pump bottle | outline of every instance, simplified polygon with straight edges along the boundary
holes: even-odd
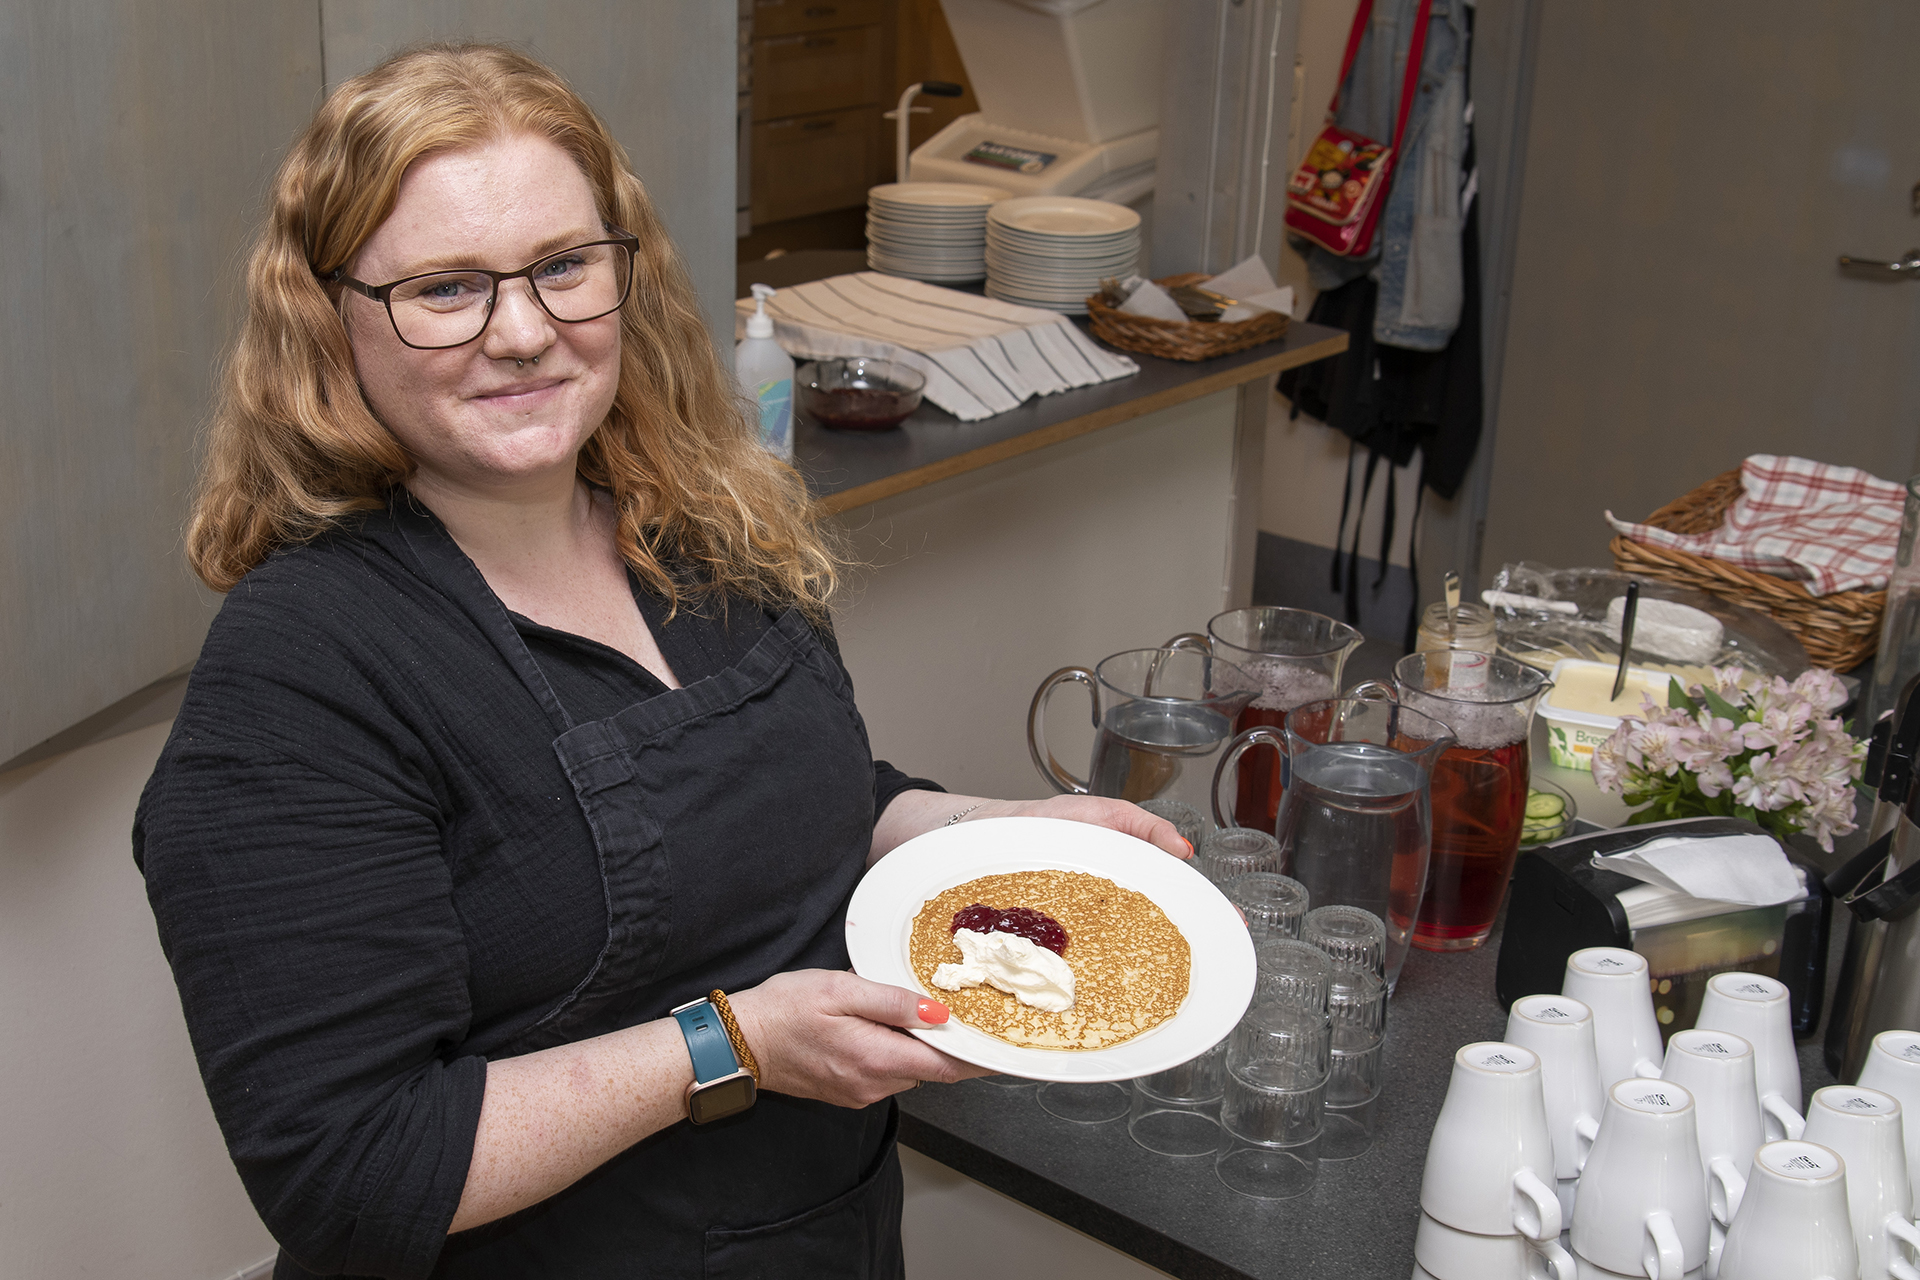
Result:
[[[752,289],[757,307],[746,323],[746,337],[736,347],[736,377],[742,391],[756,405],[760,441],[771,453],[790,461],[793,457],[793,429],[792,412],[795,363],[774,339],[772,321],[765,311],[766,302],[777,290],[763,284],[753,284]]]

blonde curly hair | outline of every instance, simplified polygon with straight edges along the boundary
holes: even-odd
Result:
[[[640,577],[677,607],[688,593],[739,594],[766,604],[793,604],[820,620],[838,577],[838,559],[813,520],[811,500],[799,475],[757,446],[744,403],[719,361],[683,266],[622,148],[594,113],[553,70],[510,48],[473,44],[434,44],[406,51],[335,89],[281,165],[247,269],[248,314],[224,370],[187,534],[189,562],[210,588],[225,592],[276,549],[311,539],[354,511],[382,508],[415,468],[413,458],[372,413],[359,388],[334,272],[346,266],[391,212],[404,171],[419,158],[521,132],[547,138],[571,156],[588,179],[603,219],[638,237],[632,290],[621,311],[621,364],[614,406],[580,452],[579,474],[610,492],[618,511],[621,553]],[[692,575],[669,573],[665,560],[694,569]]]

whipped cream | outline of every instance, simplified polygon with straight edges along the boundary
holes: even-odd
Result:
[[[1013,995],[1022,1003],[1050,1012],[1061,1012],[1073,1007],[1075,983],[1071,969],[1059,955],[1023,936],[1002,932],[985,933],[961,928],[952,935],[964,958],[963,962],[938,965],[931,980],[935,986],[951,991],[988,984]]]

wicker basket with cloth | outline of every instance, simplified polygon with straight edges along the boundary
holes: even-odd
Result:
[[[1861,471],[1790,457],[1754,454],[1737,469],[1719,475],[1635,523],[1605,515],[1617,534],[1609,546],[1618,569],[1708,593],[1770,614],[1800,640],[1815,664],[1847,671],[1874,653],[1878,643],[1888,579],[1897,546],[1905,496],[1903,487]]]

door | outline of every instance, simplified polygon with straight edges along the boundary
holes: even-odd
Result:
[[[1559,566],[1609,563],[1603,509],[1635,520],[1756,452],[1793,453],[1902,480],[1920,469],[1920,285],[1841,271],[1840,254],[1895,261],[1920,241],[1920,100],[1910,59],[1920,44],[1920,7],[1909,0],[1611,0],[1605,4],[1486,0],[1481,24],[1520,3],[1532,28],[1531,91],[1504,343],[1480,579],[1484,585],[1504,562],[1527,557]]]

